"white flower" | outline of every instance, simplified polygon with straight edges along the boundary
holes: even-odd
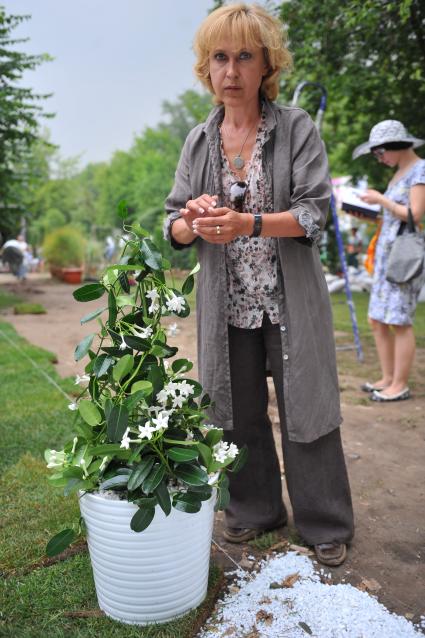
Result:
[[[163,369],[168,370],[170,366],[170,362],[166,360],[163,361],[164,367],[165,368]]]
[[[220,476],[220,471],[218,471],[214,473],[208,475],[209,477],[208,481],[208,485],[212,486],[213,485],[216,483]]]
[[[76,402],[75,402],[68,404],[68,409],[72,411],[74,411],[78,410],[78,406]]]
[[[150,423],[146,423],[145,425],[139,427],[140,435],[139,433],[138,438],[142,439],[146,437],[149,441],[152,437],[152,435],[155,431],[157,429],[148,424]]]
[[[73,440],[73,446],[71,452],[73,454],[74,454],[78,440],[78,437],[74,437]]]
[[[192,441],[194,438],[194,433],[191,431],[187,431],[186,437],[186,441]]]
[[[155,426],[154,430],[159,430],[168,428],[169,412],[165,411],[163,411],[158,413],[156,418],[152,418],[152,422]]]
[[[85,374],[81,376],[77,374],[75,378],[75,384],[73,385],[78,385],[82,382],[86,382],[90,380],[90,376]]]
[[[238,449],[236,445],[232,443],[228,443],[223,441],[221,441],[213,446],[213,457],[216,461],[220,463],[224,463],[230,459],[234,459],[238,453]]]
[[[172,312],[180,313],[181,312],[185,309],[185,301],[184,297],[180,297],[176,295],[175,294],[174,292],[170,291],[171,295],[166,302],[167,309]]]
[[[168,330],[167,332],[168,336],[173,336],[177,335],[180,331],[179,327],[178,327],[177,323],[173,323],[169,325]]]
[[[164,405],[166,404],[168,399],[168,395],[165,389],[163,388],[157,395],[157,400],[160,404]]]
[[[153,329],[149,326],[142,328],[144,327],[132,326],[132,331],[134,335],[143,339],[147,339],[152,336],[153,332]]]
[[[120,350],[124,350],[128,347],[124,339],[123,333],[122,335],[120,332],[121,341],[121,345],[120,343],[119,348]]]
[[[179,386],[179,384],[172,381],[171,381],[165,385],[164,389],[167,394],[168,395],[173,397],[176,396],[176,390],[178,390]]]
[[[173,399],[173,400],[172,404],[173,408],[182,408],[186,400],[186,397],[182,394],[178,395],[176,395]]]
[[[160,296],[156,288],[154,286],[154,288],[146,293],[146,297],[151,300],[151,303],[147,311],[151,314],[155,313],[159,308],[160,306],[159,302]]]
[[[221,428],[217,428],[215,425],[211,424],[203,424],[200,426],[200,430],[203,435],[206,436],[210,430],[216,429],[220,429]]]
[[[107,464],[108,460],[108,456],[104,456],[101,464],[99,468],[99,471],[103,471],[105,467]]]
[[[131,442],[131,440],[128,435],[129,435],[129,428],[127,428],[123,435],[121,442],[120,447],[128,450]]]
[[[64,466],[66,456],[64,451],[59,452],[55,450],[50,450],[46,452],[47,468],[54,468]]]
[[[192,385],[185,380],[184,380],[179,383],[178,384],[178,389],[181,395],[187,397],[193,394],[194,393],[194,389]]]

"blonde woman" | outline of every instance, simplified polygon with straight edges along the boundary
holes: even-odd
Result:
[[[245,542],[264,531],[285,525],[288,514],[282,502],[280,469],[267,408],[266,358],[272,373],[278,403],[286,477],[295,523],[303,539],[315,548],[318,560],[329,565],[340,565],[346,557],[346,545],[353,536],[353,519],[350,492],[339,431],[341,420],[330,303],[317,246],[326,218],[330,195],[327,161],[323,145],[309,116],[302,109],[277,106],[280,72],[291,64],[280,22],[256,5],[234,4],[213,11],[201,25],[195,37],[196,75],[213,96],[216,105],[206,121],[189,132],[177,169],[174,186],[167,200],[165,234],[177,250],[195,243],[201,265],[197,293],[198,358],[200,379],[215,403],[210,413],[211,422],[224,428],[229,442],[249,446],[249,460],[244,469],[230,480],[231,501],[226,511],[225,539],[230,542]]]

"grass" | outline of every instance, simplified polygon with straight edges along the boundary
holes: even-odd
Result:
[[[8,292],[2,288],[0,286],[0,310],[4,309],[22,301],[19,297],[15,295]]]
[[[37,303],[30,303],[25,302],[19,303],[14,305],[14,314],[22,315],[23,314],[46,314],[46,310],[41,304]]]
[[[248,542],[248,544],[258,550],[263,551],[268,549],[274,545],[279,541],[279,535],[275,532],[267,532],[263,534]]]
[[[95,613],[98,609],[89,556],[85,553],[73,557],[62,563],[58,563],[48,568],[37,569],[24,577],[5,579],[1,586],[1,592],[3,615],[0,621],[0,635],[5,637],[36,638],[43,635],[47,638],[62,638],[67,635],[76,638],[148,638],[191,638],[199,628],[199,619],[210,613],[221,578],[221,570],[213,566],[210,571],[209,586],[209,593],[206,600],[201,607],[172,622],[144,627],[125,625],[102,616],[90,616],[90,611]],[[86,617],[72,617],[75,612],[85,613]]]
[[[346,299],[345,293],[336,293],[331,295],[335,330],[348,333],[352,336],[352,328],[349,309]],[[369,297],[368,293],[362,293],[352,292],[356,313],[356,317],[361,339],[372,340],[372,335],[371,329],[367,321],[367,316]],[[414,324],[414,328],[418,347],[425,347],[425,303],[418,303]]]
[[[41,635],[51,638],[97,638],[100,634],[104,638],[193,638],[210,612],[221,587],[222,573],[218,567],[211,566],[207,599],[199,608],[170,623],[150,626],[144,628],[122,624],[99,615],[89,558],[85,548],[81,546],[79,554],[69,555],[67,559],[48,566],[43,561],[46,542],[53,534],[78,520],[78,506],[76,497],[65,498],[60,490],[51,487],[47,481],[47,472],[42,455],[46,447],[59,447],[72,428],[73,414],[66,408],[67,400],[25,357],[29,357],[65,391],[71,393],[74,388],[72,379],[62,380],[57,376],[51,362],[56,358],[51,353],[32,346],[18,336],[12,326],[0,320],[0,364],[2,371],[2,382],[0,386],[0,403],[2,407],[0,460],[3,470],[0,476],[0,497],[2,504],[2,522],[0,528],[0,568],[4,578],[0,586],[0,635],[6,637],[37,638]],[[13,298],[2,295],[2,300],[14,304]]]

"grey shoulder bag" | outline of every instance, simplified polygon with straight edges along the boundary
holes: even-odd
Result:
[[[402,222],[396,238],[391,249],[389,256],[386,274],[386,278],[390,283],[401,284],[409,282],[422,273],[424,265],[425,243],[424,236],[416,230],[410,206],[409,205],[408,210],[407,222]]]

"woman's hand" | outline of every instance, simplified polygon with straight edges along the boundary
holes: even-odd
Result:
[[[367,191],[361,196],[360,197],[361,200],[369,204],[375,204],[382,205],[383,203],[383,196],[379,191],[372,189],[367,189]]]
[[[189,230],[193,233],[193,222],[198,218],[206,215],[208,209],[214,210],[217,203],[217,196],[213,195],[203,194],[194,200],[190,200],[186,203],[186,207],[180,210],[181,216],[184,220]]]
[[[225,244],[242,235],[250,236],[252,232],[254,220],[252,215],[248,213],[241,213],[225,207],[215,209],[210,206],[207,211],[208,217],[198,217],[193,220],[192,227],[194,233],[206,241],[212,243]]]

